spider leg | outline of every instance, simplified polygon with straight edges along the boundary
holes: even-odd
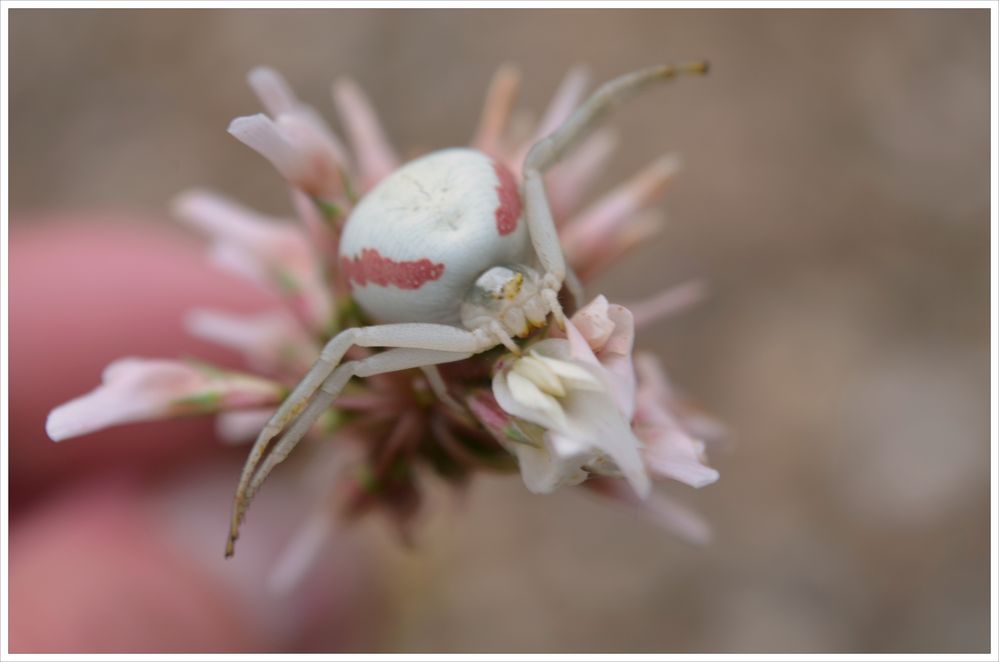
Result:
[[[284,459],[298,441],[352,376],[365,376],[461,359],[494,346],[497,342],[485,331],[471,331],[448,325],[421,323],[405,323],[350,328],[341,332],[327,343],[315,365],[286,399],[261,431],[245,463],[235,495],[226,554],[231,556],[239,525],[253,496],[263,479],[277,463]],[[399,348],[337,367],[347,350],[353,346]],[[272,441],[281,435],[266,461],[264,457]],[[265,465],[257,469],[263,460]]]
[[[656,83],[668,80],[683,74],[706,74],[709,65],[704,60],[675,65],[661,65],[645,68],[613,79],[600,87],[553,133],[533,145],[525,160],[525,171],[533,169],[543,173],[558,162],[567,152],[589,134],[609,112],[624,101]]]
[[[525,159],[524,168],[524,191],[525,215],[534,251],[543,270],[542,292],[559,324],[564,327],[565,317],[556,297],[566,279],[566,266],[555,223],[548,204],[542,175],[594,129],[608,112],[628,98],[657,82],[670,79],[682,73],[701,74],[707,72],[707,62],[694,62],[680,65],[664,65],[646,68],[614,79],[604,84],[586,101],[555,131],[532,146]]]

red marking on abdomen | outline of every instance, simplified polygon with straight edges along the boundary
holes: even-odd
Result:
[[[341,256],[340,263],[342,271],[348,281],[363,286],[369,282],[382,286],[393,285],[402,289],[418,289],[427,282],[439,279],[444,273],[444,264],[434,263],[426,258],[410,261],[397,261],[384,257],[375,249],[365,248],[358,257]]]
[[[499,205],[495,212],[496,225],[500,235],[506,235],[512,233],[517,227],[518,221],[521,215],[522,205],[516,181],[510,170],[500,163],[494,161],[493,166],[500,183],[496,190],[499,197]]]

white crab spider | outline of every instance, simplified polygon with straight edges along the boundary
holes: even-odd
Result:
[[[226,554],[231,556],[246,509],[265,478],[293,449],[350,379],[462,360],[502,344],[515,353],[519,351],[513,338],[529,336],[532,328],[545,325],[550,314],[560,326],[566,322],[558,297],[568,272],[541,178],[617,104],[653,83],[684,73],[706,73],[705,61],[685,64],[655,66],[622,76],[603,85],[552,134],[533,145],[524,160],[522,188],[507,169],[483,153],[469,149],[446,149],[414,160],[385,178],[361,200],[349,217],[340,242],[340,266],[351,285],[354,299],[369,317],[385,323],[345,329],[328,342],[314,366],[281,405],[259,435],[244,466],[235,497]],[[387,349],[366,358],[340,363],[351,346]]]

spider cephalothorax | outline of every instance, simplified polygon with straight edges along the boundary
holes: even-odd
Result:
[[[514,337],[525,338],[535,329],[545,326],[552,306],[544,297],[539,274],[534,270],[524,265],[511,264],[492,267],[480,276],[466,295],[461,307],[461,318],[464,326],[471,329],[484,328],[491,329],[496,335],[507,334]]]

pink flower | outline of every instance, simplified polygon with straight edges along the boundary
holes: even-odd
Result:
[[[717,480],[717,472],[703,464],[704,443],[692,437],[673,412],[673,399],[654,357],[645,355],[638,366],[638,380],[632,358],[634,327],[631,313],[623,306],[611,305],[602,295],[574,314],[566,329],[567,338],[551,338],[535,343],[524,356],[506,361],[493,379],[493,393],[497,403],[510,420],[503,421],[495,411],[481,405],[476,413],[518,459],[522,477],[530,491],[545,493],[583,482],[591,475],[625,475],[640,498],[649,496],[647,473],[701,487]]]
[[[211,367],[174,361],[131,358],[125,358],[114,362],[105,369],[100,386],[89,393],[57,407],[49,414],[45,429],[52,439],[57,441],[95,431],[111,425],[185,415],[211,413],[224,409],[262,406],[279,402],[286,393],[279,384],[249,375],[222,371]]]

